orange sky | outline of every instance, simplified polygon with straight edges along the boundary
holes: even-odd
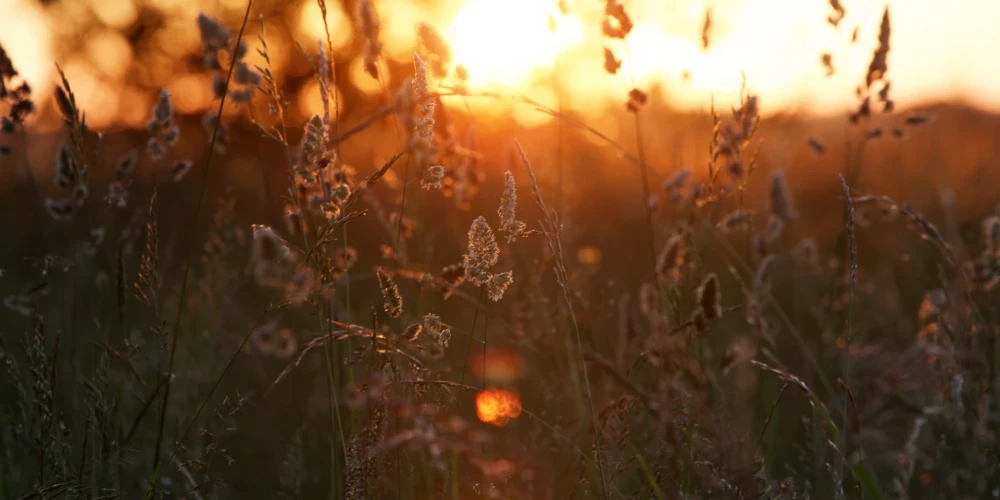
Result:
[[[852,87],[862,79],[875,43],[883,2],[842,0],[848,14],[837,31],[824,21],[831,10],[826,0],[624,0],[636,26],[628,42],[632,57],[618,78],[603,74],[599,28],[600,0],[569,0],[570,15],[559,17],[554,0],[445,0],[423,3],[406,0],[375,0],[382,17],[386,56],[404,60],[411,58],[414,24],[423,20],[439,26],[455,46],[456,58],[470,66],[474,86],[527,95],[553,105],[552,68],[558,68],[559,81],[567,90],[564,105],[593,114],[604,113],[605,106],[621,106],[632,75],[641,87],[663,84],[673,105],[690,109],[707,109],[712,95],[721,106],[735,101],[744,72],[751,90],[760,95],[764,113],[779,111],[842,112],[853,103]],[[888,1],[892,22],[889,75],[897,103],[904,108],[935,100],[959,100],[1000,112],[1000,68],[995,63],[1000,43],[991,33],[1000,15],[1000,0],[898,0]],[[137,111],[153,98],[120,86],[133,52],[120,34],[110,30],[87,37],[88,62],[62,61],[84,107],[95,125],[142,121]],[[0,19],[18,19],[4,24],[0,39],[24,75],[39,89],[52,88],[54,27],[32,0],[0,0]],[[109,26],[128,26],[138,14],[133,0],[80,0],[65,3],[65,15],[88,7]],[[182,98],[178,108],[192,110],[207,106],[207,80],[199,74],[173,74],[164,70],[165,85]],[[172,34],[171,45],[179,52],[198,49],[193,23],[200,2],[152,0],[172,7],[178,25],[191,27],[186,33]],[[297,40],[307,47],[323,31],[315,4],[306,1],[300,9]],[[353,36],[349,14],[334,10],[329,15],[337,45],[347,45]],[[709,51],[701,49],[701,26],[706,7],[713,9],[714,27]],[[818,58],[822,52],[832,52],[837,73],[826,79]],[[379,91],[355,63],[349,75],[365,88]],[[528,125],[542,117],[521,109],[516,116]],[[316,99],[306,91],[298,105],[310,108]],[[276,41],[277,50],[295,50],[289,40]],[[858,44],[848,44],[853,27],[860,26]],[[558,19],[555,36],[548,29],[551,13]],[[220,4],[237,8],[243,1],[223,0]],[[611,45],[621,56],[625,47]],[[485,112],[492,105],[479,102]]]

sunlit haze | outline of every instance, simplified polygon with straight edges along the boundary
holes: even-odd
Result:
[[[825,20],[833,12],[827,0],[755,0],[625,1],[635,26],[626,44],[601,38],[602,1],[569,0],[565,15],[554,0],[451,0],[424,3],[406,0],[375,1],[381,17],[385,56],[407,62],[415,49],[414,25],[422,20],[438,27],[452,46],[455,61],[468,68],[470,88],[521,94],[555,105],[559,94],[564,107],[593,114],[601,112],[595,101],[619,107],[633,84],[648,91],[658,86],[668,104],[683,109],[707,109],[712,98],[727,104],[735,100],[744,74],[749,88],[760,95],[765,114],[782,111],[842,112],[853,103],[853,89],[862,79],[876,41],[881,12],[887,3],[893,25],[888,63],[894,98],[904,108],[936,101],[960,101],[991,110],[1000,110],[1000,70],[992,63],[1000,46],[991,32],[1000,16],[1000,3],[992,0],[843,2],[847,14],[836,29]],[[77,85],[77,95],[95,123],[141,123],[140,111],[151,97],[126,83],[136,55],[121,32],[137,20],[137,8],[131,0],[64,2],[56,7],[43,7],[31,0],[0,0],[0,17],[6,20],[0,39],[25,77],[44,93],[53,83],[55,57]],[[198,48],[194,21],[198,6],[192,2],[181,2],[164,34],[172,43],[147,61],[167,62],[143,71],[139,80],[165,86],[178,96],[179,110],[206,109],[211,101],[206,79],[191,68],[185,71],[166,63]],[[302,73],[306,68],[289,67],[281,60],[296,51],[295,40],[309,50],[325,32],[315,2],[304,2],[288,22],[290,31],[272,31],[276,64],[287,73]],[[331,4],[328,17],[336,49],[354,54],[352,15]],[[89,12],[101,19],[103,31],[71,36],[73,28],[51,21]],[[381,92],[380,83],[366,76],[359,61],[353,61],[347,75],[353,85],[369,95]],[[617,76],[604,73],[602,51],[606,45],[624,62]],[[707,9],[712,17],[708,49],[702,48],[702,29]],[[820,59],[822,53],[831,53],[835,73],[828,78]],[[514,116],[527,125],[542,118],[520,110]],[[310,108],[319,98],[304,94],[298,100],[300,107]],[[386,75],[384,85],[395,86],[406,75]],[[507,112],[490,103],[476,102],[483,111]],[[240,2],[226,2],[221,5],[237,13]],[[855,44],[850,41],[855,27],[859,33]],[[61,54],[72,54],[71,60],[60,60]]]

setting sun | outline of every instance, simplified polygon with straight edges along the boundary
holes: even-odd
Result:
[[[472,0],[463,5],[445,31],[445,35],[451,43],[457,63],[463,64],[469,71],[470,81],[473,85],[498,84],[508,86],[522,83],[530,79],[534,71],[541,68],[550,69],[559,54],[568,48],[580,43],[583,38],[583,27],[579,18],[572,14],[562,16],[555,4],[537,0]]]

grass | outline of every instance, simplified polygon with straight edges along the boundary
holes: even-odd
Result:
[[[683,116],[664,108],[657,93],[628,80],[617,114],[623,139],[587,123],[560,100],[555,110],[530,97],[470,87],[434,27],[422,24],[413,64],[394,64],[384,56],[377,9],[362,0],[356,24],[365,69],[382,90],[376,103],[339,92],[353,53],[335,52],[331,31],[298,47],[323,95],[313,116],[298,117],[285,99],[295,91],[278,69],[267,8],[247,3],[238,31],[208,15],[189,20],[201,33],[200,70],[213,77],[214,106],[201,120],[175,111],[170,93],[158,92],[146,130],[92,131],[65,74],[53,102],[63,127],[54,139],[33,127],[47,109],[21,81],[16,62],[0,56],[0,112],[5,113],[0,161],[19,191],[9,197],[8,247],[0,251],[5,291],[0,349],[0,498],[873,498],[983,498],[1000,491],[996,286],[1000,279],[1000,194],[979,182],[944,182],[964,175],[959,166],[908,186],[897,179],[908,169],[994,139],[1000,119],[955,108],[928,114],[896,109],[888,90],[889,11],[882,16],[876,49],[851,116],[833,119],[765,117],[749,80],[728,112]],[[549,129],[523,130],[473,115],[469,100],[503,101],[553,118]],[[627,6],[609,1],[603,16],[606,70],[616,74],[630,42]],[[682,154],[665,154],[663,140],[677,129],[686,134]],[[30,147],[58,152],[49,165]],[[702,44],[713,43],[707,12]],[[941,202],[905,195],[932,191]],[[641,186],[627,173],[638,166]],[[990,152],[979,163],[997,166]]]

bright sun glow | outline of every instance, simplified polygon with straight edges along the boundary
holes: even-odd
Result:
[[[517,418],[521,412],[521,402],[516,392],[511,392],[504,389],[493,388],[489,388],[480,392],[476,397],[477,415],[481,421],[501,427],[506,426],[510,420]]]
[[[540,0],[472,0],[465,3],[452,22],[444,31],[454,51],[455,62],[462,64],[469,70],[471,85],[498,84],[508,86],[519,84],[529,80],[536,68],[551,68],[559,53],[583,41],[583,27],[579,18],[574,15],[560,16],[555,4]],[[555,33],[550,28],[550,19],[555,22]]]

